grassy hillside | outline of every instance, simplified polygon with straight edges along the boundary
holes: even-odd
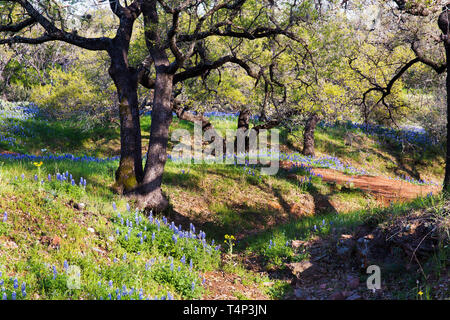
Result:
[[[315,253],[306,243],[324,241],[320,248],[323,254],[336,251],[334,242],[342,235],[354,232],[361,226],[375,226],[396,216],[404,216],[417,208],[438,207],[446,201],[440,196],[420,198],[410,203],[397,203],[386,208],[376,197],[357,188],[324,182],[314,171],[305,167],[280,170],[276,176],[260,176],[258,168],[244,165],[195,164],[189,165],[168,160],[162,188],[170,199],[170,209],[161,216],[147,217],[135,209],[133,204],[110,190],[118,162],[118,128],[115,124],[105,127],[87,122],[53,122],[14,109],[1,120],[0,191],[0,282],[1,294],[8,299],[160,299],[199,299],[203,298],[266,299],[296,297],[289,265],[310,260]],[[300,147],[298,136],[300,131],[282,134],[284,156],[307,162],[309,167],[326,167],[339,168],[348,173],[356,170],[391,176],[405,174],[409,159],[400,164],[396,158],[400,152],[393,143],[377,143],[377,137],[357,132],[368,158],[359,152],[356,145],[345,146],[346,129],[342,127],[320,127],[316,133],[319,159],[304,159],[294,154]],[[420,175],[417,180],[438,180],[443,170],[429,168],[440,161],[438,147],[424,153],[419,160],[423,165],[414,167]],[[81,289],[67,290],[70,266],[79,266]],[[397,287],[398,297],[414,298],[415,283]],[[212,122],[220,130],[234,126],[235,120],[213,118]],[[171,130],[181,127],[192,131],[192,124],[174,119]],[[143,138],[148,137],[150,118],[142,118]],[[447,258],[439,256],[439,272],[447,269]],[[441,291],[430,292],[429,297],[440,297]],[[402,157],[408,159],[416,153],[403,153]],[[420,282],[424,283],[426,276],[420,274]],[[57,156],[62,153],[69,153],[75,156]],[[341,290],[338,284],[332,290]],[[399,274],[392,280],[398,282]],[[305,244],[298,248],[299,241]]]

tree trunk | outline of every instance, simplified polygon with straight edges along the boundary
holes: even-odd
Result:
[[[242,130],[243,132],[247,132],[249,128],[249,121],[251,113],[249,109],[248,109],[243,108],[240,112],[238,118],[237,126],[237,130]],[[245,142],[244,149],[247,153],[249,150],[249,137],[247,134],[245,137]],[[235,150],[238,151],[237,146],[237,139],[235,139],[234,145]]]
[[[127,194],[136,188],[143,177],[142,161],[141,133],[139,116],[137,90],[137,74],[135,70],[125,67],[121,68],[119,63],[112,62],[109,72],[116,86],[118,94],[119,100],[120,132],[121,150],[119,167],[116,171],[115,176],[116,180],[113,188],[119,193]]]
[[[450,55],[450,38],[449,40],[450,32],[449,6],[448,4],[440,15],[438,19],[438,25],[442,32],[444,36],[443,37],[446,54],[447,70],[446,86],[447,98],[447,123],[446,160],[445,173],[443,185],[443,191],[450,192],[450,65],[449,61]]]
[[[304,134],[304,142],[302,154],[308,156],[315,156],[314,138],[314,134],[316,126],[319,120],[319,116],[315,113],[313,113],[308,119],[305,127]]]
[[[446,90],[447,94],[447,125],[446,158],[445,175],[443,185],[443,190],[449,192],[450,192],[450,65],[449,61],[450,55],[450,43],[448,39],[446,39],[445,42],[446,55],[447,67]]]
[[[167,147],[169,136],[169,129],[172,119],[172,89],[173,75],[163,72],[158,72],[156,76],[156,83],[155,81],[150,137],[144,174],[142,182],[136,190],[135,195],[139,206],[147,209],[151,209],[157,212],[163,211],[168,205],[168,200],[162,192],[161,186],[164,168],[167,158]]]

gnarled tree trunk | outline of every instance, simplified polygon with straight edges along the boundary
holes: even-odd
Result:
[[[450,55],[450,29],[449,16],[450,18],[449,9],[449,5],[447,5],[442,12],[439,17],[438,24],[444,36],[443,37],[446,54],[447,70],[446,86],[447,96],[447,135],[446,148],[447,146],[446,155],[446,160],[445,173],[443,185],[443,190],[449,192],[450,192],[450,65],[449,61]]]
[[[156,212],[164,210],[168,205],[168,201],[162,191],[161,187],[165,164],[167,160],[167,147],[169,136],[169,129],[172,119],[172,89],[173,75],[165,72],[157,72],[154,91],[152,115],[152,120],[150,132],[150,138],[147,155],[147,160],[142,181],[134,193],[137,199],[139,206],[145,208],[151,208]]]
[[[119,166],[115,173],[116,180],[113,188],[118,192],[126,194],[134,189],[142,179],[143,175],[142,164],[142,158],[141,137],[139,116],[137,90],[137,83],[136,72],[131,70],[116,68],[113,64],[110,69],[110,74],[114,81],[118,92],[119,102],[120,132],[121,149]]]
[[[315,156],[315,147],[314,134],[316,126],[319,120],[319,115],[318,117],[317,113],[313,113],[308,119],[305,127],[304,134],[304,142],[302,154],[308,156]]]

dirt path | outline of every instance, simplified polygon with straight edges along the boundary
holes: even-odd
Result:
[[[327,182],[335,182],[338,184],[354,184],[352,186],[373,194],[378,197],[388,200],[396,199],[403,200],[410,200],[421,196],[425,196],[431,192],[434,194],[440,192],[440,187],[432,185],[419,185],[400,180],[394,180],[379,176],[370,176],[366,175],[354,176],[350,176],[338,171],[330,169],[312,169],[316,174],[320,174],[324,177],[322,179]]]
[[[389,202],[395,200],[399,200],[401,201],[414,199],[420,196],[426,196],[431,192],[434,194],[438,193],[442,190],[439,186],[431,185],[419,185],[400,180],[394,180],[381,176],[359,175],[351,176],[336,170],[331,169],[313,168],[312,171],[316,174],[320,174],[324,182],[334,182],[337,184],[354,188],[358,188],[364,191],[372,194],[384,202]],[[294,164],[291,162],[284,162],[280,164],[282,168],[288,169]]]

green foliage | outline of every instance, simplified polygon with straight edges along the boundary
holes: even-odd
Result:
[[[77,70],[68,71],[66,72],[60,69],[52,69],[49,74],[49,84],[41,86],[34,86],[31,91],[31,100],[37,104],[38,102],[45,111],[55,117],[65,114],[71,114],[90,109],[95,109],[96,106],[103,102],[102,95],[100,95],[95,85],[86,78],[86,76]]]

